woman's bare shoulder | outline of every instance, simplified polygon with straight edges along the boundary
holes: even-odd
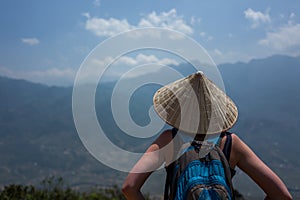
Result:
[[[231,133],[230,136],[231,134],[232,142],[232,149],[233,151],[237,149],[237,147],[239,147],[240,146],[242,141],[235,133]],[[224,137],[223,137],[220,143],[220,146],[222,150],[224,146],[227,139],[227,136],[226,136]]]
[[[233,133],[231,133],[232,143],[232,148],[236,150],[237,149],[239,149],[243,142],[237,134]],[[227,139],[226,137],[223,137],[220,144],[222,149],[222,147],[223,147]]]
[[[239,161],[241,156],[239,152],[240,147],[241,143],[241,139],[234,133],[231,133],[232,143],[230,155],[230,158],[229,163],[232,168],[236,168],[235,167]],[[220,148],[223,149],[226,141],[227,140],[227,136],[223,137],[220,143]]]

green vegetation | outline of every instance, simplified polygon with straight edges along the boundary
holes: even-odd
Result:
[[[62,178],[49,177],[43,180],[40,187],[36,187],[31,185],[28,186],[24,185],[17,185],[13,184],[5,187],[0,191],[0,199],[3,200],[21,200],[19,199],[26,200],[121,200],[125,199],[120,190],[117,186],[110,188],[103,188],[93,189],[87,192],[81,192],[70,188],[66,186]],[[149,199],[148,195],[146,199]]]
[[[62,177],[56,178],[52,176],[47,178],[42,181],[40,187],[36,187],[32,185],[27,186],[25,185],[19,185],[13,184],[6,186],[0,190],[0,199],[3,200],[125,200],[125,198],[122,194],[120,189],[116,186],[109,188],[95,188],[87,192],[82,192],[73,189],[65,185]],[[236,199],[239,200],[244,200],[243,196],[237,191],[235,191]],[[158,197],[150,197],[147,193],[144,198],[147,200],[154,200]]]
[[[27,185],[12,184],[7,186],[0,190],[0,199],[3,200],[125,200],[125,198],[122,194],[120,189],[116,186],[109,188],[94,188],[87,192],[82,192],[71,188],[66,185],[62,177],[56,178],[52,176],[46,178],[41,182],[41,186],[36,187],[32,185],[27,186]],[[244,197],[239,192],[235,190],[235,195],[237,200],[244,200]],[[150,197],[147,193],[144,198],[147,200],[152,200],[159,199],[161,198],[154,197],[150,198]]]

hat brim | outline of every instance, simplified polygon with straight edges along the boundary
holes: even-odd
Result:
[[[154,95],[153,100],[154,108],[158,115],[168,124],[184,132],[194,134],[213,134],[223,132],[231,128],[236,123],[238,115],[238,110],[234,102],[217,86],[202,73],[197,72],[185,78],[176,81],[160,88]]]

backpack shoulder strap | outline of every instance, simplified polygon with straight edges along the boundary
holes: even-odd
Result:
[[[172,137],[174,138],[176,135],[178,131],[178,129],[176,128],[172,128]]]
[[[232,137],[231,132],[222,132],[220,136],[220,138],[224,138],[222,137],[226,136],[226,139],[223,150],[222,151],[226,158],[228,162],[229,163],[231,151],[232,145]],[[230,167],[231,177],[232,177],[236,174],[236,170]]]
[[[226,139],[223,150],[222,150],[228,162],[229,162],[230,158],[231,149],[232,145],[232,138],[231,134],[233,133],[230,132],[223,132],[222,134],[221,132],[221,137],[222,139],[225,135],[226,137]]]

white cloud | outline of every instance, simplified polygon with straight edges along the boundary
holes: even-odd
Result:
[[[191,34],[193,33],[193,29],[185,22],[182,16],[178,16],[177,13],[176,9],[172,9],[168,12],[163,12],[159,14],[158,14],[155,12],[154,11],[146,16],[146,17],[141,19],[138,25],[138,27],[160,27],[173,29],[184,33],[187,34]]]
[[[124,64],[130,64],[125,67],[127,67],[126,71],[128,71],[129,69],[133,69],[133,71],[131,71],[130,75],[126,75],[127,78],[134,78],[149,74],[150,73],[154,73],[158,75],[158,76],[161,75],[160,69],[164,67],[162,66],[168,66],[172,65],[177,66],[180,64],[175,60],[170,58],[158,58],[157,56],[153,55],[138,54],[136,57],[132,57],[126,56],[121,57],[116,63],[117,66],[122,66],[124,70]],[[116,77],[114,78],[120,77],[125,71],[119,71],[117,74],[114,70],[115,73],[111,74],[111,75]],[[138,66],[142,68],[142,70],[136,70]]]
[[[190,20],[191,25],[195,25],[196,21],[196,18],[195,17],[191,17]]]
[[[83,13],[82,12],[82,16],[86,17],[88,19],[91,17],[89,13],[87,12]]]
[[[294,25],[294,20],[296,15],[294,15],[296,14],[292,12],[289,16],[288,24],[292,25],[293,23]]]
[[[202,37],[206,36],[206,33],[204,32],[200,32],[200,36]]]
[[[186,34],[193,34],[193,28],[184,20],[183,16],[178,16],[176,9],[171,9],[170,11],[166,12],[159,13],[153,12],[145,16],[139,20],[138,24],[134,25],[129,23],[126,19],[119,19],[111,18],[107,19],[95,17],[91,17],[89,13],[83,13],[82,15],[86,17],[87,19],[85,26],[86,29],[99,36],[112,36],[121,32],[130,30],[135,28],[154,27],[160,27],[167,28],[175,30],[182,32]]]
[[[254,11],[253,9],[249,8],[248,9],[244,11],[245,18],[251,21],[252,25],[251,24],[251,28],[257,28],[260,24],[267,23],[271,22],[271,19],[269,15],[269,10],[268,10],[264,13],[263,13],[259,11]]]
[[[212,49],[214,50],[209,50],[209,53],[211,57],[212,57],[214,61],[217,65],[227,63],[234,63],[238,61],[247,62],[248,62],[255,57],[248,54],[250,53],[239,51],[222,51],[218,49]]]
[[[295,13],[292,12],[289,17],[290,19],[291,17],[291,19],[295,17]]]
[[[51,68],[44,71],[34,71],[30,72],[31,75],[43,78],[44,77],[56,77],[61,78],[59,77],[66,78],[70,78],[74,77],[75,73],[75,71],[74,70],[69,68],[65,69]]]
[[[80,81],[87,82],[91,80],[95,80],[99,76],[98,72],[103,70],[110,64],[111,64],[108,68],[107,72],[104,77],[107,80],[116,80],[126,72],[131,69],[141,66],[145,65],[145,70],[133,72],[128,78],[134,78],[140,75],[145,75],[148,73],[158,73],[159,67],[152,68],[152,66],[179,65],[178,61],[174,59],[165,57],[159,57],[155,55],[148,55],[140,53],[134,56],[123,56],[116,60],[111,57],[107,57],[102,60],[90,60],[88,68],[88,70],[81,71]],[[60,85],[69,86],[73,84],[77,71],[76,69],[68,68],[61,69],[56,67],[43,70],[33,70],[29,71],[19,70],[13,70],[4,66],[0,66],[0,75],[18,79],[23,79],[31,81],[45,84],[50,85]]]
[[[76,73],[76,71],[70,68],[63,69],[53,68],[48,69],[43,71],[44,70],[23,71],[15,71],[10,69],[6,67],[0,67],[0,74],[9,77],[19,79],[23,79],[31,81],[36,82],[52,85],[68,85],[72,84]]]
[[[203,20],[201,18],[197,18],[194,16],[193,15],[190,19],[190,24],[192,25],[196,25],[196,24],[201,22]]]
[[[203,31],[199,33],[200,36],[208,41],[210,41],[214,39],[214,37],[213,36],[206,33],[206,32]]]
[[[294,12],[291,12],[290,14],[286,16],[285,14],[281,13],[279,14],[279,18],[282,19],[288,19],[288,23],[294,22],[292,21],[295,19],[296,15]]]
[[[22,38],[21,41],[26,44],[34,46],[32,45],[36,45],[40,43],[40,41],[36,38]]]
[[[100,4],[100,0],[94,0],[93,4],[96,6],[100,6],[101,2]]]
[[[224,54],[218,49],[214,49],[214,53],[219,56],[222,56]]]
[[[140,71],[139,70],[137,74],[134,72],[131,73],[130,78],[137,77],[141,75],[145,75],[148,73],[157,73],[158,68],[153,69],[150,67],[151,65],[168,66],[172,65],[177,66],[180,64],[177,60],[169,58],[160,58],[155,55],[147,55],[141,53],[135,56],[123,56],[114,61],[112,57],[108,57],[103,60],[94,60],[90,66],[91,70],[83,76],[83,81],[91,79],[96,76],[95,71],[99,70],[104,71],[105,69],[105,73],[104,79],[109,80],[113,80],[117,79],[130,70],[145,65],[145,70]],[[107,64],[111,64],[106,70],[105,68],[109,65]]]
[[[176,60],[167,58],[158,59],[160,58],[158,58],[154,55],[148,55],[142,54],[138,54],[135,59],[137,61],[137,65],[138,64],[155,63],[163,65],[177,65],[179,64]]]
[[[116,62],[119,64],[123,64],[129,66],[133,66],[138,64],[138,61],[135,59],[131,57],[127,56],[123,56]]]
[[[275,53],[300,53],[300,24],[290,24],[289,22],[289,24],[278,28],[276,31],[270,32],[267,33],[265,38],[259,41],[259,44],[265,46],[270,47]],[[298,50],[298,52],[295,52],[295,50]]]
[[[207,40],[208,38],[208,42],[209,41],[213,40],[215,38],[212,36],[208,36]]]
[[[140,53],[134,57],[127,56],[123,56],[121,57],[113,64],[118,66],[122,66],[126,65],[128,67],[134,67],[140,65],[151,63],[155,63],[161,65],[177,65],[179,64],[176,60],[168,58],[158,58],[157,56],[153,55],[148,55]],[[100,64],[105,67],[108,63],[112,62],[112,58],[106,60]],[[101,61],[96,62],[99,64],[100,62]]]
[[[133,26],[128,23],[126,19],[120,20],[114,18],[106,19],[94,17],[88,17],[88,18],[85,25],[86,29],[90,31],[98,36],[112,36],[121,32],[127,31],[133,28]],[[87,15],[86,13],[86,16],[89,16],[89,14]]]

